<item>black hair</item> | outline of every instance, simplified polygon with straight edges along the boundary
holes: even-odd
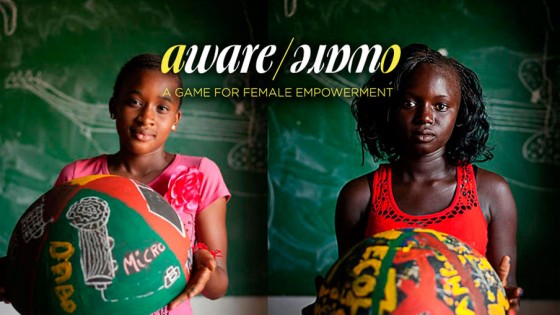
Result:
[[[389,119],[392,110],[398,106],[403,86],[408,76],[421,64],[428,63],[448,68],[454,72],[460,80],[461,94],[461,101],[455,127],[446,147],[445,156],[448,162],[455,165],[467,163],[486,161],[493,158],[492,149],[486,145],[489,135],[489,125],[480,83],[476,74],[472,71],[452,58],[448,58],[423,44],[412,44],[403,48],[401,52],[401,58],[396,68],[390,73],[375,72],[365,84],[363,88],[393,88],[392,93],[387,97],[374,97],[361,96],[354,99],[351,106],[352,113],[357,123],[357,131],[362,145],[362,160],[366,150],[370,153],[375,161],[383,160],[394,161],[400,158],[395,137]]]
[[[118,75],[113,88],[113,98],[117,97],[121,87],[124,81],[137,71],[144,70],[157,70],[161,72],[162,56],[155,54],[151,54],[147,53],[145,54],[137,55],[129,60],[121,69]],[[178,83],[178,87],[182,87],[183,85],[182,79],[180,74],[171,71],[166,74],[176,79]],[[183,99],[179,96],[179,106],[180,108]]]

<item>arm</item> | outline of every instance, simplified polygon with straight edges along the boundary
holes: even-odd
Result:
[[[489,214],[488,233],[487,258],[496,271],[503,256],[509,256],[511,268],[507,279],[509,284],[516,285],[516,275],[515,271],[516,267],[517,247],[516,237],[517,233],[517,212],[515,202],[507,182],[500,176],[491,172],[479,169],[477,181],[480,202],[483,209],[487,209]]]
[[[371,198],[370,179],[373,173],[371,173],[355,179],[347,183],[342,189],[337,200],[335,215],[335,227],[339,254],[340,258],[355,245],[364,239],[367,220],[367,216]]]
[[[206,244],[211,251],[218,250],[222,253],[215,260],[209,251],[202,249],[197,250],[193,253],[194,257],[193,270],[185,290],[168,305],[171,310],[176,307],[184,301],[191,298],[200,293],[211,299],[216,299],[223,296],[227,289],[229,281],[227,273],[227,249],[226,216],[226,197],[221,197],[212,203],[198,214],[196,218],[197,241]]]
[[[222,253],[215,258],[216,267],[205,287],[201,293],[206,297],[212,299],[216,299],[224,296],[227,290],[229,282],[227,271],[227,242],[226,219],[226,201],[225,197],[221,197],[210,205],[197,216],[196,224],[197,226],[197,240],[207,245],[211,251],[218,250]],[[205,250],[198,250],[197,253],[208,255],[211,254]]]
[[[517,212],[514,199],[508,184],[502,177],[494,173],[479,168],[479,173],[477,177],[477,183],[480,202],[483,210],[487,211],[489,219],[488,226],[488,234],[487,257],[490,263],[498,273],[504,284],[513,309],[517,309],[521,293],[521,289],[517,288],[516,275],[517,247]]]

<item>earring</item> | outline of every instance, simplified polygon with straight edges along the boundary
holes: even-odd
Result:
[[[114,113],[110,113],[110,117],[111,119],[115,119],[115,114]]]
[[[173,131],[176,131],[176,126],[174,123],[171,127],[172,132]]]

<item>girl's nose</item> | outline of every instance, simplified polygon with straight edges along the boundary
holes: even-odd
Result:
[[[144,106],[139,114],[137,118],[139,122],[140,122],[145,125],[152,125],[155,121],[155,113],[153,109],[149,106]]]
[[[423,104],[423,105],[418,106],[418,109],[416,113],[416,118],[418,122],[417,123],[430,125],[434,123],[434,111],[431,105],[427,104]]]

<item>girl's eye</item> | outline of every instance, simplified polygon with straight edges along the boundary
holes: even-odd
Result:
[[[407,100],[403,102],[401,106],[404,108],[410,108],[415,106],[416,105],[414,101]]]
[[[439,103],[435,105],[436,110],[444,112],[445,110],[446,112],[448,108],[447,104],[441,103]]]
[[[166,113],[170,110],[169,109],[168,107],[163,105],[159,105],[157,108],[159,112]]]
[[[134,106],[140,106],[142,105],[141,101],[134,99],[130,99],[128,102],[129,105]]]

